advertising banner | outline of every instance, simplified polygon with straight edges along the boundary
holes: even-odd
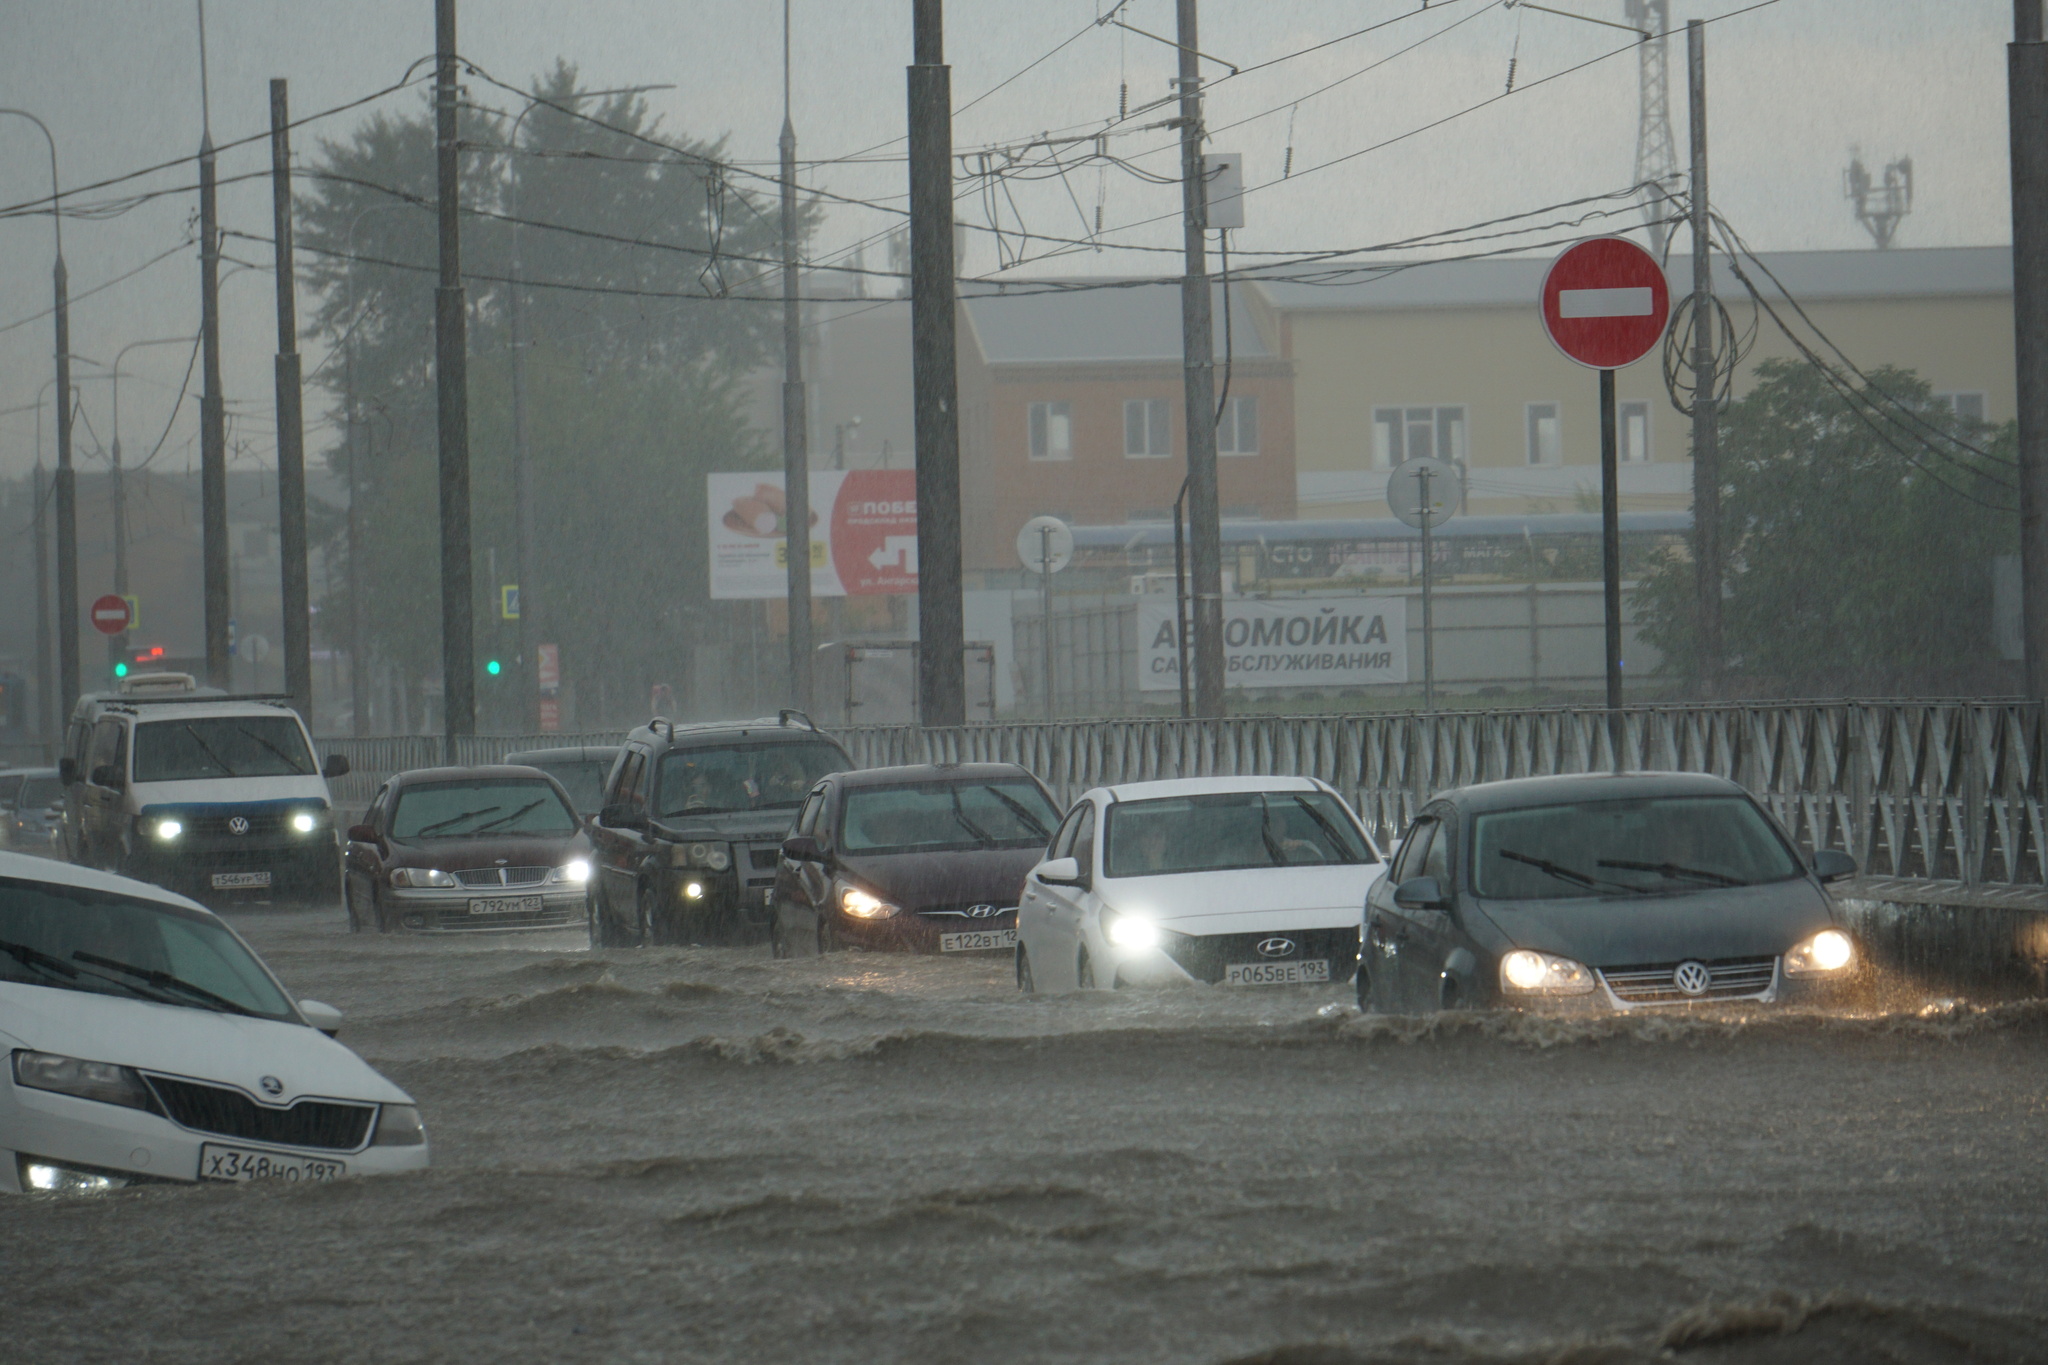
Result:
[[[914,471],[905,470],[811,471],[809,482],[811,521],[810,556],[814,597],[908,594],[917,591],[917,534]],[[708,475],[710,593],[714,599],[781,599],[787,595],[784,482],[781,473],[722,473]]]
[[[1405,598],[1348,597],[1344,598],[1228,599],[1223,602],[1226,686],[1250,688],[1345,687],[1407,683]],[[1178,691],[1179,649],[1175,601],[1171,595],[1149,593],[1138,601],[1138,677],[1140,691]]]

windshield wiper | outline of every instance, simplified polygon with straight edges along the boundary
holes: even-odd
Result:
[[[949,787],[949,793],[953,809],[953,815],[957,822],[986,847],[993,846],[996,840],[965,814],[960,800],[958,787]]]
[[[1598,879],[1581,872],[1546,859],[1501,848],[1498,852],[1500,857],[1532,866],[1560,880],[1589,889],[1604,886],[1621,890],[1632,889],[1605,879]]]
[[[0,943],[0,951],[4,951],[25,967],[32,967],[59,974],[68,980],[75,980],[80,974],[79,970],[62,960],[24,943],[6,941]]]
[[[476,826],[472,833],[477,833],[514,820],[533,810],[545,802],[549,798],[540,798],[528,804],[509,814]]]
[[[1596,865],[1626,870],[1657,873],[1671,879],[1687,878],[1721,886],[1739,886],[1748,884],[1741,879],[1708,870],[1685,867],[1667,861],[1659,863],[1627,860],[1601,859]]]
[[[430,835],[459,822],[496,811],[502,808],[499,804],[465,812],[428,826],[423,827],[417,832],[421,836]]]
[[[135,966],[78,950],[71,954],[74,960],[124,973],[159,988],[177,990],[226,1012],[262,1018],[259,1012],[167,972]]]
[[[1049,837],[1049,832],[1041,821],[1022,803],[994,787],[985,785],[982,789],[1006,806],[1030,827],[1040,838]]]
[[[311,770],[301,766],[300,760],[294,757],[253,731],[241,726],[235,726],[237,732],[265,747],[286,763],[293,775],[307,775]]]
[[[186,722],[181,725],[195,744],[216,764],[223,776],[230,777],[237,776],[231,765],[227,764],[204,740],[192,723]]]
[[[1299,795],[1294,795],[1291,800],[1329,836],[1332,848],[1343,854],[1347,843],[1341,836],[1335,826],[1320,812]]]

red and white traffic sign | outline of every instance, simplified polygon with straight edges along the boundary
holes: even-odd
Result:
[[[1651,252],[1631,241],[1616,237],[1598,237],[1575,244],[1560,255],[1546,273],[1540,297],[1541,316],[1549,338],[1570,360],[1593,369],[1619,369],[1642,359],[1658,346],[1669,318],[1669,288],[1664,272]]]
[[[128,629],[130,622],[130,610],[126,599],[120,595],[108,594],[98,598],[92,603],[90,614],[93,625],[100,633],[110,636],[118,635]]]

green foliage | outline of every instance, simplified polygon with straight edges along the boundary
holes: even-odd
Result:
[[[2016,433],[1958,419],[1913,372],[1887,368],[1871,373],[1871,387],[1917,413],[1927,426],[1885,420],[1886,399],[1865,389],[1854,406],[1802,361],[1770,360],[1758,365],[1756,387],[1722,415],[1720,454],[1726,575],[1723,616],[1725,667],[1753,690],[1794,695],[1908,695],[1994,688],[1999,667],[1992,632],[1992,560],[2018,551],[2012,467]],[[1685,554],[1668,553],[1642,580],[1634,602],[1646,638],[1664,653],[1666,672],[1695,673],[1693,564]]]

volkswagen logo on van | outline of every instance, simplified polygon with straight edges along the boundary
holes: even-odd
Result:
[[[1261,956],[1269,958],[1283,958],[1293,955],[1296,951],[1296,944],[1292,939],[1284,937],[1270,937],[1256,944],[1256,950]]]
[[[1711,973],[1704,963],[1695,960],[1681,963],[1674,971],[1674,984],[1677,990],[1689,997],[1699,997],[1705,995],[1711,984]]]
[[[246,817],[237,815],[230,818],[227,823],[228,831],[235,835],[240,836],[248,834],[251,827],[250,822]]]

